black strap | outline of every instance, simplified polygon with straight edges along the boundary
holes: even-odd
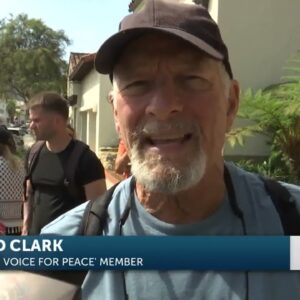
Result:
[[[25,178],[23,182],[23,193],[25,201],[29,200],[28,199],[29,192],[27,189],[27,180],[31,180],[31,177],[32,171],[36,163],[38,157],[41,150],[45,144],[45,141],[38,141],[34,144],[33,144],[27,153],[25,160],[25,166],[26,174]],[[31,186],[32,188],[32,184],[31,182]]]
[[[261,177],[264,183],[266,189],[269,194],[278,213],[280,218],[285,235],[300,235],[300,213],[297,209],[295,199],[285,187],[276,181],[269,178]]]
[[[110,202],[115,189],[118,186],[119,182],[118,182],[103,194],[94,200],[89,202],[85,210],[79,230],[78,235],[102,235],[103,230],[106,223],[107,217],[107,209]]]
[[[244,224],[243,213],[239,206],[237,202],[235,191],[230,174],[228,169],[225,164],[224,167],[224,178],[225,184],[227,191],[230,205],[233,212],[241,219],[243,223],[243,228],[244,226]]]
[[[118,182],[103,194],[94,200],[89,202],[85,209],[84,213],[79,230],[78,235],[102,235],[103,230],[106,223],[107,217],[107,209],[110,202],[115,189],[119,183]],[[84,270],[82,271],[39,271],[38,274],[46,276],[55,279],[64,281],[68,283],[81,287],[86,276],[89,270]]]
[[[85,201],[85,195],[83,187],[77,185],[75,180],[76,170],[78,167],[79,160],[82,155],[89,147],[88,145],[82,142],[77,140],[73,140],[74,144],[73,149],[69,157],[68,158],[67,163],[65,169],[65,174],[64,185],[67,189],[72,198],[76,200],[76,199],[80,200],[79,203]]]
[[[26,163],[28,164],[26,166],[27,176],[30,176],[35,165],[37,160],[37,158],[41,150],[45,144],[45,141],[37,141],[37,142],[33,144],[29,151],[29,152]]]

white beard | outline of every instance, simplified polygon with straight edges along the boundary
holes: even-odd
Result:
[[[193,132],[194,146],[194,154],[182,160],[180,164],[166,158],[163,158],[160,154],[154,153],[143,153],[141,149],[141,141],[143,139],[138,136],[144,133],[136,133],[136,139],[132,145],[131,154],[131,171],[138,183],[142,184],[146,191],[167,194],[174,194],[190,188],[200,182],[205,172],[206,166],[206,156],[203,150],[200,133],[197,126],[192,125],[192,128],[197,132]],[[161,124],[156,122],[154,123],[148,124],[147,123],[141,131],[146,131],[149,127],[152,130],[161,130]],[[169,128],[178,127],[186,127],[186,123],[181,123],[177,121],[167,125]],[[190,123],[188,126],[191,127]]]

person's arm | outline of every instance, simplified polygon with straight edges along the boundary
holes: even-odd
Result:
[[[105,179],[99,179],[97,180],[92,182],[85,185],[84,188],[87,201],[88,200],[95,200],[95,199],[106,191],[106,183]]]
[[[29,180],[27,180],[26,183],[26,199],[23,200],[23,220],[22,235],[28,235],[29,227],[31,212],[31,203],[30,199],[32,191],[31,185]]]

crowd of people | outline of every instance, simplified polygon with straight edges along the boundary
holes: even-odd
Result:
[[[87,200],[94,200],[106,191],[105,175],[102,163],[93,151],[84,143],[75,138],[75,132],[68,122],[69,110],[67,100],[55,92],[41,92],[31,98],[28,104],[30,123],[30,128],[37,141],[28,151],[24,162],[17,156],[15,143],[12,134],[3,124],[0,129],[0,221],[3,234],[20,235],[38,235],[42,228],[57,217]]]
[[[106,191],[105,174],[102,163],[96,155],[88,146],[76,139],[75,129],[70,124],[68,118],[68,104],[66,99],[54,92],[41,92],[32,97],[28,104],[30,123],[30,129],[37,142],[29,148],[24,162],[17,154],[17,148],[13,135],[5,125],[1,125],[0,130],[0,228],[0,234],[25,235],[38,235],[43,227],[60,215],[87,200],[94,200]],[[120,139],[115,164],[115,172],[121,176],[118,180],[128,178],[130,174],[130,162],[124,142]]]

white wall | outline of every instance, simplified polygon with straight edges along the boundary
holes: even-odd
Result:
[[[295,0],[225,0],[219,1],[218,18],[217,22],[220,26],[223,37],[229,49],[230,59],[234,75],[240,82],[243,89],[250,87],[255,89],[262,88],[274,83],[278,83],[283,73],[283,67],[290,56],[300,49],[300,36],[299,32],[300,28],[300,0]]]
[[[90,109],[94,110],[95,113],[97,109],[97,105],[99,98],[99,88],[98,73],[94,70],[92,70],[92,71],[88,73],[84,79],[82,80],[81,85],[82,98],[81,103],[81,111]]]
[[[118,135],[116,134],[114,122],[112,109],[111,104],[108,103],[108,95],[111,90],[112,86],[108,75],[99,75],[100,87],[100,96],[99,119],[99,126],[100,130],[99,135],[99,147],[112,147],[118,145]]]
[[[81,81],[79,89],[77,105],[73,107],[72,112],[77,111],[76,117],[72,116],[76,121],[75,125],[77,133],[77,138],[89,144],[90,148],[98,154],[101,147],[115,147],[118,143],[118,137],[116,133],[113,119],[113,115],[111,106],[108,102],[108,95],[111,88],[111,84],[108,76],[102,75],[93,70],[86,75],[86,77]]]
[[[97,153],[96,142],[97,131],[96,116],[97,115],[95,111],[94,113],[93,110],[88,110],[87,115],[87,129],[88,127],[87,134],[87,142],[91,150],[92,150]]]
[[[210,13],[210,14],[214,20],[218,23],[218,18],[219,4],[219,0],[210,0],[209,2],[208,9]]]
[[[235,78],[239,80],[242,90],[249,88],[256,90],[279,82],[283,72],[283,68],[288,58],[300,49],[300,36],[299,32],[300,24],[300,0],[225,0],[210,0],[209,10],[212,16],[219,25],[224,40],[229,50],[229,55],[231,64]],[[269,152],[269,146],[265,137],[257,135],[247,139],[244,147],[237,146],[233,149],[227,144],[225,148],[225,155],[242,156],[266,156]],[[238,119],[235,123],[236,127],[244,124],[243,120]]]
[[[96,122],[97,109],[99,100],[99,86],[98,77],[96,71],[92,70],[91,72],[87,74],[85,78],[81,81],[81,85],[80,89],[81,93],[78,95],[79,99],[78,103],[79,111],[80,118],[78,118],[77,126],[77,130],[79,130],[78,138],[87,143],[93,151],[97,153],[97,137],[99,129]]]

